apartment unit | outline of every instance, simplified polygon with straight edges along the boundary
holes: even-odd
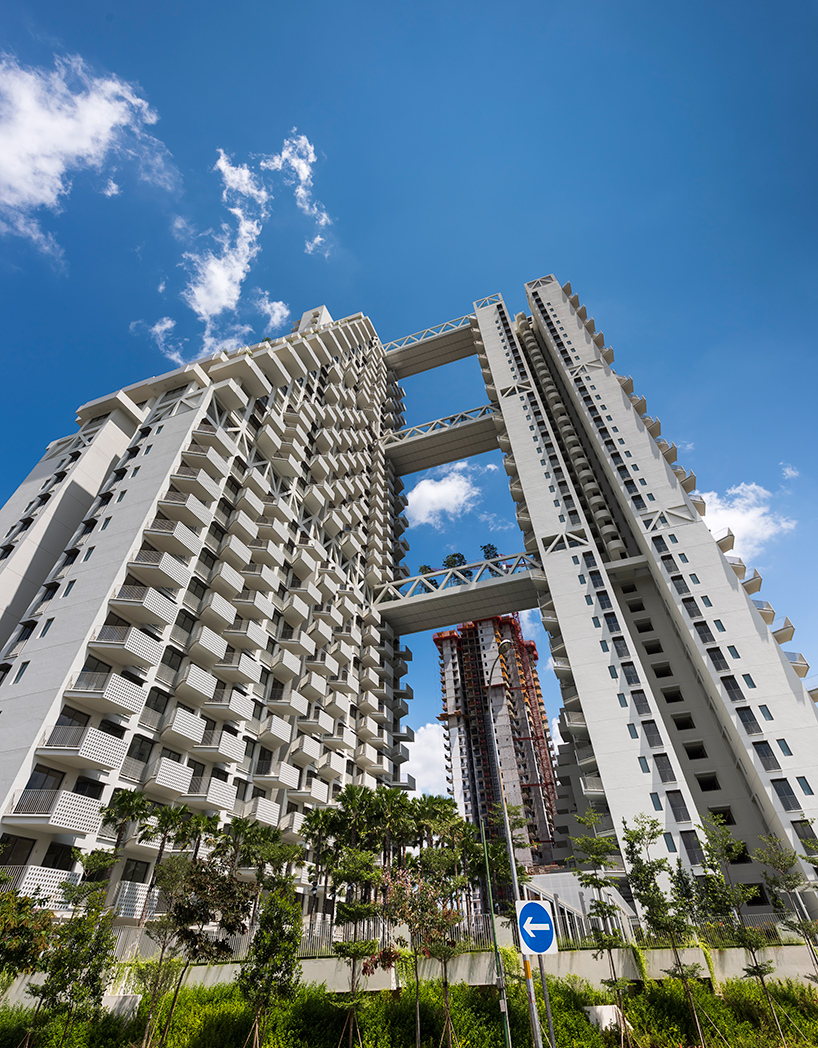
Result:
[[[491,816],[501,802],[501,783],[507,804],[519,808],[528,826],[515,832],[519,838],[528,837],[527,847],[517,849],[518,860],[528,866],[540,866],[550,863],[556,800],[556,783],[551,738],[536,667],[538,657],[535,642],[523,639],[518,615],[508,615],[461,624],[457,629],[438,633],[433,637],[439,652],[443,712],[441,719],[447,730],[446,748],[448,788],[464,818],[476,824],[484,823],[492,833]],[[491,735],[495,735],[497,758]]]
[[[0,861],[17,885],[55,895],[59,882],[76,876],[70,848],[112,843],[112,831],[101,827],[100,807],[120,788],[139,789],[158,804],[177,803],[227,819],[236,814],[281,828],[286,840],[297,841],[306,810],[329,803],[345,784],[413,786],[401,773],[411,732],[402,726],[411,692],[400,682],[410,655],[368,599],[374,588],[397,574],[405,550],[402,483],[378,444],[382,429],[401,426],[401,390],[389,376],[371,324],[360,314],[335,323],[325,310],[313,310],[286,340],[204,360],[84,405],[77,413],[78,433],[54,442],[0,513],[0,591],[3,609],[0,702]],[[125,839],[125,858],[115,871],[116,903],[123,920],[141,915],[156,847],[132,833]]]
[[[180,802],[227,819],[235,812],[278,826],[296,842],[307,809],[330,802],[344,783],[412,785],[401,773],[412,731],[401,726],[411,697],[403,635],[539,609],[562,694],[553,859],[568,859],[576,815],[592,804],[604,817],[598,831],[619,838],[624,823],[647,811],[661,820],[665,853],[696,871],[702,856],[696,826],[709,811],[721,814],[753,851],[760,835],[773,832],[794,845],[812,841],[818,783],[818,724],[802,655],[783,649],[793,631],[758,594],[762,579],[729,554],[732,537],[710,535],[693,474],[676,463],[676,452],[626,375],[613,371],[613,352],[572,289],[550,275],[525,285],[529,311],[512,318],[499,294],[480,299],[461,317],[383,345],[362,313],[334,322],[324,307],[306,313],[292,335],[193,363],[82,406],[76,434],[54,442],[0,514],[0,833],[14,883],[54,891],[71,867],[70,848],[105,841],[98,808],[120,787],[138,787],[157,803]],[[524,548],[516,554],[410,578],[401,561],[407,550],[402,476],[497,448],[503,451]],[[403,426],[401,379],[474,356],[485,380],[487,402],[419,426]],[[131,837],[114,878],[123,920],[142,910],[152,850]],[[735,879],[761,885],[761,871],[748,855],[734,867]],[[534,750],[525,763],[543,781],[549,761]]]

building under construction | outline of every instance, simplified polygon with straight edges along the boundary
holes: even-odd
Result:
[[[518,862],[536,866],[550,863],[553,820],[557,808],[553,750],[536,667],[538,657],[535,642],[523,639],[518,615],[512,614],[463,623],[457,629],[436,633],[434,639],[440,654],[440,670],[444,709],[441,719],[447,729],[447,772],[449,788],[465,818],[478,825],[500,801],[500,773],[507,804],[521,807],[527,822],[528,847],[517,849]],[[489,712],[494,723],[499,763],[495,760],[488,719]],[[500,652],[501,641],[512,642],[507,651]]]

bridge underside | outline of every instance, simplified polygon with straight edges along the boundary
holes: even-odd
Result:
[[[503,577],[449,584],[445,587],[404,597],[389,598],[389,587],[378,596],[374,606],[385,620],[401,635],[443,628],[461,623],[538,607],[538,595],[547,589],[545,576],[541,569],[534,569]]]
[[[477,349],[472,328],[468,324],[452,330],[396,348],[386,348],[385,363],[398,380],[474,355]]]
[[[385,452],[400,475],[427,469],[493,450],[498,447],[496,427],[493,416],[488,416],[454,425],[445,426],[417,436],[407,437],[385,444]]]

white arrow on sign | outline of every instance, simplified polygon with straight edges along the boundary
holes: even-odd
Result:
[[[549,923],[541,924],[534,923],[532,917],[528,917],[523,926],[526,934],[531,935],[536,932],[543,931],[549,931],[551,927]]]

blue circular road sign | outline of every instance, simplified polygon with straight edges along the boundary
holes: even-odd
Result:
[[[518,926],[521,942],[524,952],[539,954],[546,953],[553,949],[555,934],[554,924],[549,907],[541,902],[532,900],[518,906]]]

